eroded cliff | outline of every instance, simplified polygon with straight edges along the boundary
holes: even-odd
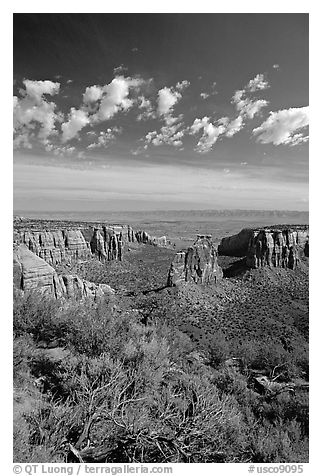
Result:
[[[217,252],[211,240],[210,235],[199,235],[195,243],[185,251],[181,251],[177,253],[170,267],[168,278],[168,286],[174,286],[186,282],[193,282],[197,284],[206,284],[215,283],[221,279],[223,274],[217,260]]]
[[[265,266],[276,267],[282,267],[291,269],[295,269],[300,259],[301,253],[308,257],[309,251],[309,230],[308,226],[285,226],[283,227],[267,227],[259,229],[244,229],[236,235],[223,238],[218,248],[219,255],[246,257],[246,264],[251,268],[257,268]]]
[[[15,235],[15,239],[16,243],[22,243],[26,245],[28,249],[51,265],[54,266],[63,262],[67,262],[80,259],[87,259],[94,255],[101,261],[123,260],[124,248],[128,243],[140,243],[161,246],[167,246],[167,240],[165,236],[159,238],[150,235],[144,231],[134,231],[130,225],[104,225],[90,226],[88,225],[81,228],[65,228],[59,229],[55,228],[38,231],[33,228],[27,229],[20,229]]]
[[[114,295],[114,290],[106,284],[96,284],[80,278],[74,275],[58,275],[53,267],[22,244],[14,247],[13,258],[13,278],[14,286],[22,291],[27,291],[36,290],[46,294],[52,295],[56,298],[72,298],[76,299],[91,298],[95,300],[106,295]]]

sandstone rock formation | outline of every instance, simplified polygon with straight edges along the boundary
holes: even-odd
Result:
[[[229,256],[242,257],[246,255],[247,253],[249,242],[252,235],[252,229],[246,228],[241,230],[238,234],[223,238],[218,246],[218,254],[220,255]]]
[[[128,226],[103,226],[100,228],[94,228],[94,232],[90,242],[91,252],[98,257],[100,261],[122,260],[123,254],[124,243],[132,242],[135,241],[135,237],[132,228]]]
[[[80,229],[61,229],[63,230],[25,231],[21,232],[19,241],[27,246],[31,251],[51,265],[55,265],[59,263],[73,259],[88,258],[90,255],[90,249]]]
[[[289,226],[291,227],[252,229],[244,229],[238,234],[222,239],[218,249],[219,255],[234,256],[246,256],[246,264],[251,268],[256,268],[265,266],[295,269],[300,259],[300,251],[302,250],[305,256],[308,256],[309,251],[309,232],[308,227]]]
[[[181,251],[177,253],[171,265],[168,276],[168,286],[174,286],[186,282],[193,282],[199,284],[206,284],[215,283],[221,279],[223,275],[222,271],[217,261],[217,252],[211,240],[211,235],[198,235],[196,242],[186,251]]]
[[[41,289],[42,292],[54,295],[56,297],[62,296],[63,290],[58,276],[56,272],[48,263],[28,249],[25,245],[21,245],[14,248],[13,259],[13,276],[14,286],[19,289],[26,291],[29,291],[35,289]]]
[[[98,225],[95,227],[85,227],[81,229],[55,229],[39,231],[33,229],[23,230],[16,234],[15,241],[19,243],[24,243],[31,251],[51,265],[55,266],[60,263],[77,259],[87,259],[93,255],[101,261],[122,260],[125,244],[136,242],[146,244],[152,244],[158,246],[167,246],[167,240],[165,236],[159,238],[151,236],[146,231],[139,231],[135,232],[129,225]]]
[[[77,276],[71,275],[65,275],[59,276],[54,269],[46,261],[39,257],[31,251],[24,245],[15,246],[13,255],[14,283],[15,287],[23,291],[35,290],[52,295],[57,298],[70,298],[77,299],[90,298],[95,299],[103,297],[105,295],[111,295],[115,292],[111,287],[106,284],[96,284],[82,279]]]
[[[149,235],[146,231],[140,230],[136,232],[135,233],[135,237],[137,242],[139,243],[150,244],[158,246],[165,246],[167,245],[167,241],[166,236],[158,237],[156,237]]]

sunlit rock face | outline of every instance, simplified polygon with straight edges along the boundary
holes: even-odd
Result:
[[[257,268],[266,266],[273,267],[279,267],[295,269],[300,260],[301,253],[305,256],[309,256],[309,227],[292,226],[286,227],[279,228],[245,229],[238,234],[230,237],[223,238],[218,248],[219,254],[229,256],[246,256],[246,265],[252,268]]]
[[[160,246],[167,246],[167,240],[165,236],[159,238],[150,235],[144,231],[134,231],[130,225],[98,225],[95,227],[87,227],[80,229],[57,229],[37,231],[33,230],[22,230],[16,240],[20,243],[24,243],[28,248],[31,251],[51,265],[54,266],[60,263],[80,259],[87,259],[94,255],[101,261],[123,260],[124,252],[124,245],[131,243],[139,243]]]
[[[215,283],[222,279],[223,275],[222,270],[218,264],[217,257],[217,251],[212,243],[210,235],[198,235],[196,242],[186,251],[181,251],[177,253],[171,265],[168,276],[168,286],[176,286],[185,282],[192,282],[204,285]]]
[[[106,295],[112,295],[116,292],[106,284],[96,284],[80,278],[76,275],[58,275],[54,268],[41,258],[28,249],[25,245],[14,246],[13,261],[13,275],[15,288],[24,291],[38,291],[42,293],[50,295],[56,298],[72,298],[78,300],[86,298],[96,299],[104,297]]]
[[[30,251],[31,251],[51,265],[55,265],[60,263],[63,261],[69,261],[73,259],[81,259],[88,258],[91,253],[88,245],[80,229],[66,229],[58,230],[30,231],[29,230],[21,232],[19,241],[27,246]]]
[[[132,241],[132,235],[128,235],[128,227],[110,227],[104,226],[101,228],[95,228],[94,231],[93,236],[90,242],[90,246],[92,254],[96,255],[100,261],[108,261],[117,260],[121,261],[123,258],[123,252],[125,240],[127,242]]]

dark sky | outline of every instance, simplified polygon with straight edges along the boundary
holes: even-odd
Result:
[[[170,208],[243,208],[308,209],[308,14],[208,14],[14,14],[14,92],[15,100],[14,205],[16,209],[79,209],[83,200],[103,209],[108,202],[111,209]]]

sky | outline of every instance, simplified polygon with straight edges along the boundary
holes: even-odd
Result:
[[[308,116],[309,92],[308,15],[292,13],[278,14],[65,14],[14,14],[13,64],[14,174],[14,211],[82,211],[188,209],[260,209],[308,210]]]

